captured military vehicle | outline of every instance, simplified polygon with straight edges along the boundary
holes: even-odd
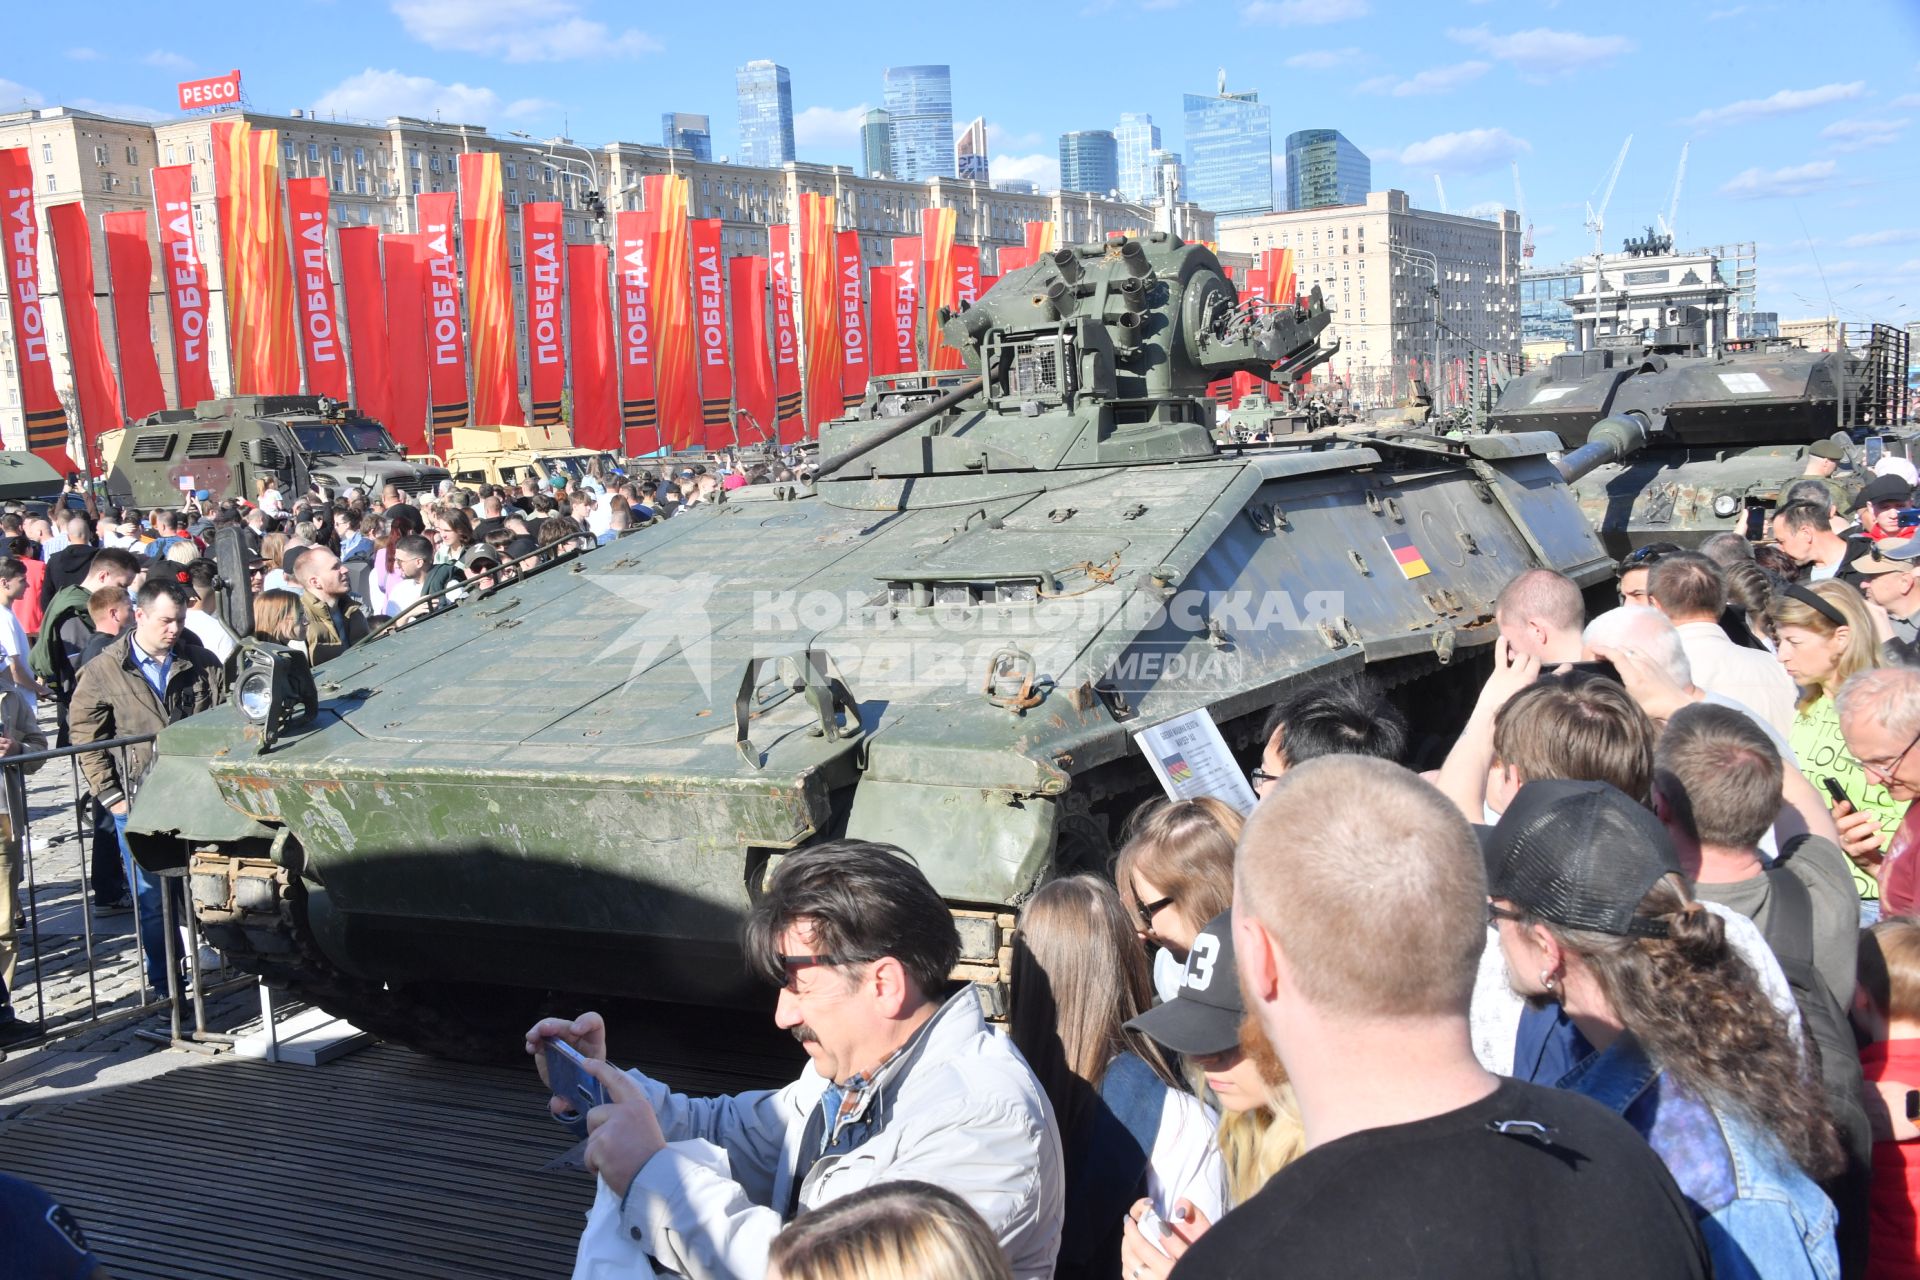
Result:
[[[608,475],[620,465],[613,453],[576,447],[567,428],[496,426],[453,427],[447,456],[413,455],[410,460],[446,468],[460,485],[475,488],[483,484],[516,485],[528,475],[543,483],[553,478],[580,479],[596,464]]]
[[[165,729],[128,829],[143,864],[190,865],[193,909],[226,956],[383,1035],[449,1053],[512,1051],[532,1014],[620,997],[765,1006],[738,959],[739,924],[770,869],[789,850],[837,836],[894,842],[910,850],[952,906],[965,945],[960,972],[1003,994],[1015,908],[1047,877],[1109,866],[1122,818],[1161,789],[1134,733],[1189,712],[1209,711],[1244,764],[1257,758],[1261,718],[1292,686],[1370,670],[1435,729],[1465,717],[1502,585],[1535,564],[1596,584],[1612,570],[1563,479],[1636,446],[1637,426],[1611,422],[1554,466],[1550,433],[1443,440],[1419,433],[1325,432],[1308,444],[1219,449],[1206,384],[1242,371],[1282,377],[1316,359],[1325,309],[1242,301],[1207,248],[1158,234],[1060,251],[1003,278],[979,304],[943,318],[971,376],[955,387],[928,375],[877,382],[852,415],[825,424],[814,486],[763,484],[470,596],[440,617],[377,636],[313,671],[317,692],[301,690],[297,654],[258,646],[243,656],[233,704]],[[1203,765],[1160,754],[1172,777]]]
[[[1906,367],[1905,334],[1889,326],[1875,326],[1865,354],[1808,351],[1795,342],[1772,340],[1733,342],[1710,352],[1702,323],[1683,313],[1678,324],[1643,332],[1630,344],[1559,355],[1506,385],[1488,418],[1489,430],[1520,432],[1552,431],[1568,449],[1585,443],[1591,423],[1622,416],[1644,427],[1649,446],[1631,459],[1597,468],[1575,486],[1579,501],[1611,553],[1622,556],[1635,545],[1666,541],[1694,547],[1713,533],[1732,530],[1758,538],[1781,493],[1804,474],[1809,446],[1838,432],[1855,441],[1905,423],[1903,371],[1896,381],[1885,370]]]
[[[106,466],[105,487],[110,500],[136,507],[178,506],[183,493],[206,491],[214,502],[229,497],[255,499],[263,477],[274,475],[289,499],[321,484],[337,494],[354,485],[374,494],[391,482],[411,497],[428,493],[450,475],[444,468],[410,462],[382,424],[326,396],[239,396],[203,401],[191,410],[166,410],[101,435],[99,447]]]

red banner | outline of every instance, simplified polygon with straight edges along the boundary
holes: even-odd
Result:
[[[466,258],[467,309],[473,354],[473,384],[474,420],[487,425],[525,426],[525,418],[518,392],[518,359],[512,285],[507,246],[501,156],[495,152],[463,152],[458,158],[462,240]]]
[[[609,270],[608,249],[597,245],[568,245],[566,251],[570,288],[567,299],[571,334],[572,412],[573,439],[577,447],[617,451],[621,446],[619,394],[616,378],[608,280]]]
[[[64,409],[54,387],[45,315],[38,283],[38,226],[35,217],[33,177],[27,148],[0,149],[0,221],[4,221],[3,259],[12,330],[14,359],[18,372],[28,448],[63,473],[75,467],[66,454],[68,429]]]
[[[895,298],[897,291],[898,268],[893,267],[875,267],[868,270],[869,285],[868,290],[872,311],[872,344],[869,363],[869,377],[876,378],[901,372],[898,362],[901,350],[895,313]]]
[[[240,71],[236,69],[222,76],[181,83],[177,85],[178,103],[180,111],[235,105],[240,102]]]
[[[837,284],[842,341],[841,384],[843,404],[849,406],[859,403],[865,396],[868,378],[870,340],[865,310],[862,304],[863,266],[858,231],[840,231],[836,237],[838,273]]]
[[[843,344],[840,332],[839,269],[835,237],[836,203],[833,197],[803,192],[800,198],[801,228],[801,319],[804,336],[806,407],[806,420],[809,433],[817,436],[819,424],[839,415],[843,407],[842,378]]]
[[[327,255],[328,185],[323,176],[287,180],[287,200],[295,257],[295,281],[299,324],[306,363],[308,392],[345,402],[348,398],[347,366],[336,311],[335,292]]]
[[[1036,261],[1042,256],[1052,253],[1055,249],[1055,225],[1050,221],[1032,221],[1024,223],[1025,247],[1029,256],[1029,263]]]
[[[115,343],[123,388],[125,414],[130,420],[138,420],[167,407],[151,326],[151,285],[153,269],[145,211],[110,212],[102,216]]]
[[[426,278],[422,235],[387,234],[382,237],[386,287],[386,316],[389,340],[391,385],[388,430],[409,453],[422,454],[429,451],[428,421],[430,401],[426,327]]]
[[[523,251],[529,346],[530,388],[534,426],[550,427],[561,425],[566,373],[563,315],[564,269],[563,207],[558,201],[522,205]]]
[[[184,165],[153,168],[152,177],[161,252],[163,288],[167,298],[177,406],[188,409],[214,396],[208,354],[210,301],[206,265],[198,250],[191,198],[191,166]]]
[[[694,291],[696,355],[699,369],[703,438],[707,448],[723,448],[736,443],[731,410],[733,382],[729,361],[726,309],[726,284],[721,245],[722,223],[720,219],[700,219],[691,222],[692,274]]]
[[[451,442],[451,428],[467,425],[471,418],[466,375],[466,351],[459,304],[458,269],[454,253],[455,194],[448,192],[416,195],[420,248],[425,272],[427,357],[431,406],[431,451],[444,457]]]
[[[342,284],[347,322],[349,360],[354,404],[364,413],[389,426],[393,411],[390,356],[391,348],[382,285],[379,229],[369,226],[342,228],[338,234]]]
[[[769,354],[767,315],[768,259],[761,257],[734,257],[729,264],[736,398],[739,413],[749,419],[744,437],[755,442],[774,439],[775,392]]]
[[[773,320],[773,355],[775,375],[777,432],[780,444],[793,444],[804,437],[800,372],[792,302],[793,256],[791,250],[791,229],[786,223],[769,226],[770,249],[769,264]]]
[[[957,211],[949,208],[929,208],[922,211],[922,233],[921,312],[929,367],[940,370],[964,368],[958,352],[948,344],[942,331],[941,309],[957,310],[954,251]]]
[[[222,121],[212,125],[216,194],[229,342],[235,394],[299,394],[300,373],[289,243],[282,209],[278,130],[254,130],[244,121]]]
[[[650,262],[653,216],[650,211],[623,211],[616,214],[613,254],[617,295],[623,449],[630,457],[651,453],[666,447],[660,430],[656,394],[653,316],[650,312]]]
[[[903,373],[920,370],[923,366],[920,348],[918,319],[923,271],[922,240],[920,236],[893,238],[892,255],[895,272],[893,303],[896,325],[904,325],[904,333],[898,337],[899,347],[895,372]]]
[[[654,321],[655,383],[662,440],[676,450],[688,448],[701,438],[701,420],[692,317],[692,290],[688,239],[689,179],[678,175],[649,175],[643,179],[645,205],[652,215],[648,276],[650,313]]]
[[[96,300],[91,235],[83,204],[76,201],[48,207],[46,215],[54,251],[56,276],[63,312],[70,361],[88,458],[97,455],[95,444],[102,432],[126,425],[119,392],[105,347]]]
[[[980,250],[977,246],[956,245],[952,252],[956,302],[970,307],[978,302],[982,291],[980,287]]]
[[[983,275],[980,280],[979,293],[983,299],[999,283],[1000,275]]]
[[[1034,253],[1023,246],[1003,246],[997,250],[997,265],[999,274],[1003,276],[1032,265],[1034,261]]]

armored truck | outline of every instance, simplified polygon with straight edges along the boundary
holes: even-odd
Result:
[[[1639,445],[1636,423],[1610,422],[1554,463],[1561,439],[1545,432],[1447,440],[1419,432],[1326,431],[1301,442],[1222,450],[1206,385],[1240,371],[1284,379],[1324,351],[1325,307],[1243,301],[1208,248],[1159,233],[1063,250],[1004,277],[978,304],[938,317],[968,371],[956,386],[933,374],[891,378],[823,430],[814,484],[754,484],[625,538],[488,585],[422,624],[380,634],[312,671],[312,693],[301,692],[299,654],[255,645],[243,656],[233,704],[166,728],[131,814],[130,840],[146,866],[189,866],[193,911],[227,957],[381,1034],[445,1053],[499,1053],[538,1012],[628,996],[722,1006],[765,1002],[738,958],[739,925],[772,867],[791,850],[836,837],[888,841],[909,851],[949,902],[964,941],[960,975],[1004,996],[1016,908],[1050,876],[1108,871],[1124,816],[1202,762],[1147,757],[1135,734],[1193,712],[1212,716],[1241,767],[1258,760],[1262,717],[1296,685],[1370,672],[1437,734],[1464,720],[1495,632],[1491,602],[1515,573],[1542,564],[1597,585],[1613,567],[1573,501],[1566,479]]]
[[[610,452],[576,447],[567,428],[496,426],[453,427],[446,457],[413,454],[410,460],[444,468],[463,486],[476,487],[483,484],[512,485],[529,476],[542,483],[556,477],[575,479],[585,476],[596,462],[606,474],[619,467],[619,460]]]
[[[337,493],[355,485],[375,495],[390,482],[412,497],[429,493],[450,474],[444,467],[410,462],[382,424],[326,396],[240,396],[203,401],[192,409],[162,411],[99,437],[109,499],[135,507],[178,506],[184,493],[206,492],[213,502],[229,497],[255,499],[264,476],[275,476],[289,499],[319,484]]]

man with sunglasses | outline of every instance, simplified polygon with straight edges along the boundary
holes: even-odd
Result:
[[[622,1073],[606,1063],[606,1024],[597,1013],[538,1022],[527,1034],[526,1047],[547,1082],[546,1041],[558,1038],[576,1047],[610,1100],[587,1113],[584,1162],[619,1204],[619,1241],[636,1241],[665,1269],[694,1278],[764,1276],[771,1241],[793,1215],[877,1184],[917,1178],[943,1186],[968,1202],[994,1232],[1016,1277],[1052,1276],[1064,1209],[1063,1160],[1057,1126],[1043,1091],[1018,1052],[986,1025],[975,988],[948,980],[961,948],[954,920],[934,887],[902,851],[888,844],[838,840],[801,849],[782,858],[747,920],[744,945],[748,967],[779,987],[774,1021],[799,1039],[812,1061],[799,1080],[783,1089],[708,1099],[688,1098],[637,1072]],[[556,1096],[549,1108],[562,1115],[572,1104]],[[595,1265],[582,1246],[581,1274]]]
[[[1652,606],[1648,582],[1651,567],[1662,558],[1683,550],[1678,545],[1670,542],[1657,542],[1637,548],[1620,561],[1618,567],[1618,597],[1621,605],[1640,606]]]
[[[1903,666],[1891,666],[1860,673],[1844,685],[1837,700],[1841,727],[1848,751],[1857,758],[1868,781],[1883,785],[1892,799],[1909,805],[1889,844],[1879,870],[1883,916],[1914,914],[1920,907],[1920,806],[1913,803],[1920,795],[1920,670]]]

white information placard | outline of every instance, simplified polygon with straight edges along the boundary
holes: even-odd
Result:
[[[1211,795],[1244,814],[1251,812],[1257,799],[1247,778],[1234,759],[1209,712],[1203,708],[1137,732],[1134,737],[1169,796],[1180,801]]]
[[[1738,372],[1734,373],[1719,373],[1718,377],[1728,391],[1737,394],[1767,394],[1770,389],[1766,383],[1758,374],[1750,372]]]

